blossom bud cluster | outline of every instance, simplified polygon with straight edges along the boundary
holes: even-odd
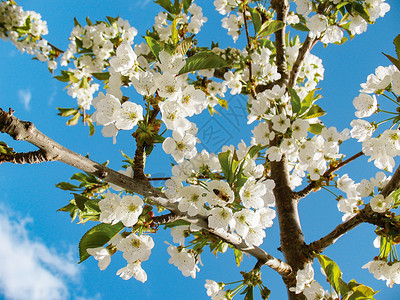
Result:
[[[8,38],[21,52],[26,52],[29,54],[34,55],[39,60],[43,62],[48,61],[48,66],[50,70],[56,69],[57,64],[55,60],[54,62],[55,54],[52,48],[45,39],[41,37],[48,34],[47,22],[41,19],[41,15],[33,11],[25,11],[19,6],[15,5],[14,1],[0,1],[0,38],[4,40]]]
[[[61,65],[66,67],[73,63],[74,67],[69,67],[67,70],[73,74],[73,79],[68,87],[68,94],[74,98],[76,98],[79,105],[86,110],[90,109],[92,103],[94,93],[99,89],[99,85],[93,81],[95,74],[100,73],[112,63],[108,61],[115,53],[115,49],[123,42],[128,44],[132,44],[137,32],[136,28],[130,26],[128,22],[120,18],[109,18],[109,23],[103,21],[93,24],[88,21],[88,25],[82,26],[78,24],[74,27],[69,38],[70,42],[68,48],[63,54],[61,58]],[[121,56],[125,55],[122,52]]]
[[[305,16],[306,20],[306,25],[310,31],[310,36],[313,37],[320,38],[322,42],[326,44],[331,43],[341,43],[343,36],[343,25],[350,22],[349,29],[352,35],[360,34],[366,31],[368,23],[371,23],[375,22],[377,18],[382,17],[390,10],[389,4],[385,3],[385,0],[368,0],[362,2],[364,8],[369,16],[368,22],[361,15],[356,13],[353,11],[348,18],[348,20],[338,19],[337,14],[327,16],[317,12],[311,16],[310,16],[317,6],[317,2],[310,0],[296,0],[296,11],[297,13]],[[332,3],[338,4],[342,0],[336,0]],[[354,0],[347,2],[356,2]]]
[[[374,260],[369,262],[362,267],[364,269],[368,269],[369,272],[373,274],[374,277],[378,280],[386,280],[386,285],[392,287],[394,283],[395,284],[400,284],[400,261],[397,261],[393,263],[388,264],[386,261],[380,260]]]
[[[371,74],[367,77],[367,81],[361,85],[360,94],[354,99],[353,104],[356,110],[355,114],[359,119],[354,120],[350,123],[352,127],[351,136],[361,142],[364,154],[370,156],[369,161],[374,161],[375,166],[380,169],[386,169],[391,172],[395,165],[394,158],[400,154],[400,144],[398,140],[400,137],[396,130],[387,130],[377,137],[372,137],[373,133],[378,126],[360,118],[370,117],[379,110],[378,106],[378,102],[375,94],[382,94],[387,91],[400,96],[400,72],[394,65],[387,67],[379,67],[375,69],[375,74]]]
[[[303,293],[307,300],[321,299],[331,299],[329,292],[324,290],[318,282],[314,280],[314,270],[311,264],[306,264],[304,269],[298,270],[296,274],[296,287],[289,288],[291,291],[297,293],[295,294]]]
[[[119,270],[117,274],[125,280],[130,279],[132,276],[144,283],[147,279],[147,275],[141,267],[141,263],[149,258],[151,250],[154,246],[154,240],[148,235],[137,235],[132,232],[127,236],[116,235],[110,242],[110,246],[106,247],[88,248],[87,252],[99,261],[99,267],[102,271],[107,268],[111,261],[111,255],[117,250],[123,252],[123,257],[128,262],[127,266]],[[143,210],[143,200],[139,197],[135,195],[134,196],[126,195],[121,198],[119,196],[108,191],[99,202],[100,213],[99,222],[115,224],[122,222],[124,226],[129,227],[134,226],[137,222]]]
[[[263,181],[257,179],[263,177],[263,165],[256,166],[254,159],[244,159],[249,149],[242,141],[237,150],[232,146],[223,148],[223,152],[236,152],[239,160],[243,160],[243,175],[248,178],[238,192],[240,200],[235,198],[235,192],[226,181],[216,179],[198,184],[197,176],[202,172],[219,172],[221,168],[217,157],[204,150],[190,160],[186,160],[172,168],[173,177],[166,181],[166,194],[172,202],[178,202],[179,210],[186,213],[190,216],[202,215],[208,217],[208,226],[218,231],[236,232],[248,245],[260,245],[265,235],[264,229],[272,226],[276,213],[271,207],[275,205],[275,199],[273,192],[275,185],[274,181],[269,179]],[[197,184],[184,186],[182,181],[193,182]],[[234,204],[241,202],[240,207]]]
[[[123,252],[123,257],[127,262],[127,266],[118,270],[117,273],[122,279],[127,280],[133,277],[139,281],[144,282],[147,280],[147,273],[141,268],[141,263],[149,259],[151,252],[151,250],[154,246],[154,240],[148,235],[138,235],[131,233],[126,237],[122,237],[121,235],[117,235],[109,241],[110,246],[105,248],[104,247],[88,248],[87,252],[100,262],[98,263],[100,270],[105,270],[111,262],[111,256],[116,250],[111,251],[108,249],[112,248]]]
[[[382,213],[390,209],[393,201],[391,195],[385,198],[380,194],[375,195],[374,191],[376,187],[379,193],[384,188],[391,178],[386,176],[383,172],[377,172],[376,176],[368,180],[364,179],[359,183],[355,183],[346,173],[338,179],[336,184],[337,188],[346,194],[346,197],[340,196],[337,206],[339,211],[344,213],[342,220],[345,221],[354,216],[359,210],[359,206],[363,204],[362,198],[373,196],[370,201],[371,209],[376,212]]]

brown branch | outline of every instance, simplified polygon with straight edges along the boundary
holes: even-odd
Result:
[[[16,164],[23,164],[30,163],[28,164],[40,163],[45,162],[50,160],[45,157],[45,152],[41,150],[36,150],[38,151],[33,151],[25,153],[0,154],[0,164],[4,162],[8,162]]]
[[[368,203],[363,209],[359,211],[356,215],[347,221],[343,223],[338,225],[334,230],[327,235],[316,241],[308,245],[308,248],[310,257],[314,257],[314,253],[320,253],[329,246],[346,233],[362,223],[368,223],[384,228],[385,226],[385,218],[387,218],[385,214],[381,214],[374,212]],[[400,165],[396,170],[391,179],[382,191],[381,193],[385,198],[392,193],[392,192],[400,187]]]
[[[331,166],[326,172],[325,170],[324,174],[320,177],[329,179],[333,173],[339,169],[347,164],[363,155],[363,151],[361,151],[344,161],[335,166]],[[294,193],[294,195],[295,199],[299,201],[301,199],[305,197],[315,188],[316,188],[316,181],[312,181],[311,183],[302,190]]]
[[[312,38],[308,35],[299,51],[298,55],[295,62],[292,67],[289,77],[288,88],[293,88],[293,87],[297,81],[298,76],[307,53],[309,52],[317,40],[317,38]]]
[[[285,54],[285,42],[286,24],[286,20],[289,9],[289,4],[287,0],[271,0],[271,6],[275,11],[277,15],[276,20],[283,22],[284,25],[283,28],[275,32],[276,62],[277,66],[277,70],[281,77],[282,85],[287,85],[288,74],[287,73],[287,64]]]
[[[242,251],[246,252],[273,269],[283,276],[293,274],[291,266],[272,256],[259,247],[247,245],[238,235],[219,231],[208,227],[207,218],[203,216],[197,216],[191,217],[181,212],[178,208],[178,204],[170,202],[164,193],[155,188],[146,180],[135,179],[127,176],[89,159],[66,148],[59,144],[42,133],[30,122],[22,121],[12,115],[12,110],[8,113],[0,109],[0,131],[9,135],[18,140],[24,140],[36,146],[43,151],[47,160],[56,160],[62,162],[114,184],[150,199],[155,203],[169,210],[180,218],[201,227]]]
[[[255,100],[257,96],[253,83],[252,66],[251,61],[248,61],[247,66],[248,64],[249,74],[249,79],[251,95]],[[249,33],[246,15],[246,7],[248,6],[244,6],[243,9],[243,16],[247,41],[249,51],[250,51],[252,47]]]

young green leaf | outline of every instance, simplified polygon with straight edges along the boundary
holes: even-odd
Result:
[[[305,114],[304,118],[306,119],[319,117],[325,115],[326,113],[322,108],[315,104],[310,108],[310,110]]]
[[[174,15],[178,13],[179,13],[179,9],[178,12],[170,0],[156,0],[154,2],[164,8],[165,10]]]
[[[186,63],[184,67],[180,70],[179,74],[182,74],[205,69],[220,68],[228,66],[228,64],[223,58],[216,54],[212,52],[202,52],[197,54],[196,54],[186,59]]]
[[[255,8],[251,8],[249,7],[248,9],[250,12],[252,18],[255,34],[257,35],[261,28],[262,23],[262,19],[260,14]]]
[[[400,60],[391,56],[387,54],[383,53],[397,68],[399,71],[400,69]]]
[[[235,261],[237,266],[240,267],[240,265],[243,259],[243,252],[239,250],[236,248],[234,248]]]
[[[93,248],[100,247],[104,245],[108,242],[117,234],[124,228],[124,225],[120,222],[114,225],[103,223],[95,226],[87,231],[79,242],[79,246],[80,264],[90,256],[87,252],[87,248]]]
[[[291,96],[291,101],[293,113],[296,114],[300,111],[301,107],[301,102],[300,98],[295,90],[291,88],[288,89]]]
[[[234,172],[232,172],[232,165],[231,167],[232,161],[232,154],[230,151],[226,151],[228,152],[219,153],[218,158],[223,172],[228,183],[232,183],[234,176]]]
[[[317,259],[318,259],[327,277],[328,282],[331,284],[337,293],[342,295],[342,296],[347,294],[350,290],[349,286],[342,280],[342,274],[339,267],[338,266],[335,262],[328,257],[324,255],[317,255]]]
[[[317,123],[313,123],[315,124],[310,124],[310,126],[308,130],[310,132],[316,135],[320,134],[322,130],[325,126],[321,124]]]
[[[163,49],[158,42],[158,41],[153,38],[149,36],[145,36],[145,39],[152,52],[159,62],[159,54]]]
[[[398,34],[394,40],[393,41],[394,46],[395,44],[395,49],[397,56],[398,59],[400,59],[400,33],[399,36]]]
[[[285,24],[281,21],[276,20],[272,20],[263,24],[262,25],[259,34],[261,36],[268,36],[279,30],[283,28]]]

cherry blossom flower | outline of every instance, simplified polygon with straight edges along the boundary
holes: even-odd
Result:
[[[144,203],[142,199],[136,195],[132,196],[128,195],[123,197],[118,208],[116,210],[116,218],[120,220],[124,225],[124,226],[128,227],[132,226],[136,224],[138,220],[138,218],[142,212]]]
[[[125,280],[129,280],[132,276],[133,277],[137,280],[143,283],[147,280],[147,276],[146,272],[142,269],[140,260],[136,262],[133,262],[129,263],[126,267],[119,269],[116,274],[120,276],[120,277]]]
[[[130,263],[138,261],[138,260],[142,262],[148,260],[151,253],[151,250],[154,246],[154,242],[150,235],[141,235],[139,236],[133,233],[131,233],[128,237],[122,240],[117,246],[118,250],[123,251],[123,257]]]
[[[98,265],[100,270],[104,270],[107,268],[111,261],[111,257],[109,252],[107,248],[101,247],[97,247],[95,248],[88,248],[86,249],[87,253],[91,255],[98,261]]]

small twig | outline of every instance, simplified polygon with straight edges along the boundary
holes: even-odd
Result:
[[[304,42],[302,46],[299,50],[298,55],[295,62],[292,67],[289,77],[288,88],[293,88],[296,82],[303,63],[306,55],[311,49],[316,41],[317,41],[317,38],[312,38],[308,35]]]
[[[361,151],[344,161],[335,166],[330,167],[321,177],[324,178],[330,178],[331,175],[336,171],[347,164],[354,160],[363,155],[363,151]],[[311,183],[302,190],[294,193],[294,198],[298,201],[303,198],[307,196],[316,186],[316,181],[312,181]]]
[[[250,88],[251,94],[254,99],[256,99],[257,95],[254,88],[253,83],[252,66],[251,61],[248,61],[247,63],[249,71],[249,76]],[[249,52],[251,51],[251,42],[248,27],[246,16],[246,7],[248,6],[244,6],[243,9],[243,16],[247,41]]]

